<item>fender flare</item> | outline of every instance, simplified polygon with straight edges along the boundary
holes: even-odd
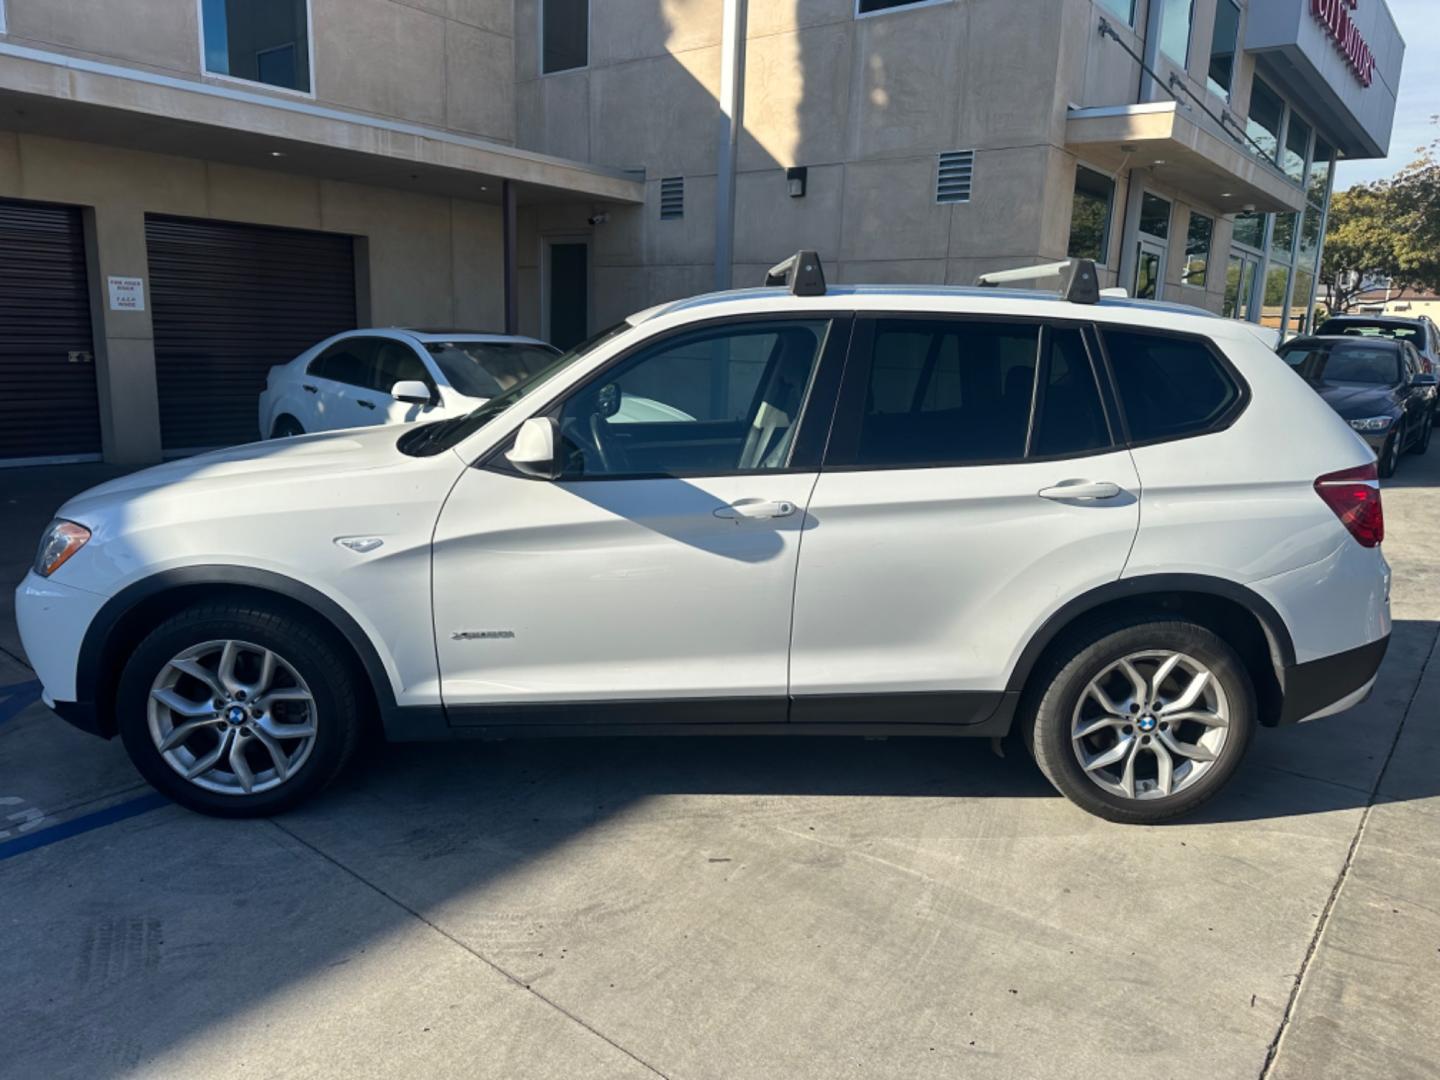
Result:
[[[1050,615],[1025,646],[1011,672],[1005,690],[1017,692],[1023,690],[1036,664],[1046,649],[1070,626],[1088,612],[1115,601],[1142,599],[1149,595],[1188,593],[1214,597],[1235,603],[1254,616],[1264,632],[1278,680],[1296,662],[1293,640],[1283,618],[1267,600],[1246,586],[1227,579],[1198,574],[1162,573],[1143,575],[1107,583],[1068,601]]]

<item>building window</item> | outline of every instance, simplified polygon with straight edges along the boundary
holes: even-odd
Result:
[[[1140,232],[1159,239],[1168,239],[1171,205],[1169,201],[1145,191],[1142,197],[1139,226]]]
[[[1099,0],[1102,7],[1107,9],[1124,20],[1129,25],[1134,26],[1135,0]]]
[[[936,0],[857,0],[857,6],[856,11],[857,15],[866,15],[899,8],[934,3]]]
[[[1191,33],[1194,0],[1164,0],[1160,38],[1161,50],[1178,65],[1183,68],[1187,65]]]
[[[1334,155],[1334,148],[1323,139],[1317,137],[1312,161],[1309,168],[1307,186],[1307,196],[1313,202],[1323,206],[1329,187],[1330,174]]]
[[[1247,127],[1247,134],[1272,161],[1279,161],[1280,135],[1285,105],[1281,97],[1259,78],[1255,78],[1252,87]]]
[[[1068,249],[1068,256],[1091,259],[1103,265],[1107,260],[1109,249],[1109,235],[1115,189],[1113,179],[1084,166],[1077,166]]]
[[[1206,287],[1214,225],[1214,219],[1191,211],[1186,242],[1186,259],[1181,281],[1184,284],[1201,288]]]
[[[1269,267],[1266,274],[1260,323],[1269,328],[1284,331],[1287,299],[1291,270],[1289,266],[1273,262]]]
[[[589,0],[541,0],[540,14],[541,24],[541,72],[547,74],[582,68],[588,66],[588,40]]]
[[[1232,93],[1236,50],[1240,17],[1239,5],[1232,0],[1217,0],[1207,81],[1210,90],[1228,101]]]
[[[1281,258],[1288,262],[1292,259],[1297,229],[1298,214],[1292,212],[1273,215],[1274,222],[1271,239],[1271,257]]]
[[[1286,174],[1298,184],[1305,182],[1306,172],[1306,163],[1309,151],[1311,128],[1291,109],[1286,135],[1282,165]]]
[[[307,0],[202,0],[203,63],[206,72],[306,93],[311,92],[309,13]]]
[[[5,3],[5,0],[0,0],[0,33],[6,33]]]
[[[1266,215],[1256,212],[1248,212],[1236,216],[1233,231],[1233,242],[1258,250],[1263,248],[1266,219]]]

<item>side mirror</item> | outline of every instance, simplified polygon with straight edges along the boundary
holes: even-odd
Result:
[[[556,422],[548,417],[533,417],[523,422],[516,436],[514,444],[506,454],[507,460],[524,475],[539,479],[556,479],[560,473],[556,449]]]
[[[409,404],[430,405],[433,399],[430,389],[424,382],[417,380],[402,380],[394,384],[390,391],[390,396],[395,400]]]
[[[1435,373],[1420,373],[1415,376],[1412,381],[1412,385],[1419,387],[1432,387],[1440,385],[1440,380]]]

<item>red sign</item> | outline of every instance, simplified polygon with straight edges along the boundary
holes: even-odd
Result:
[[[1337,49],[1342,53],[1358,79],[1365,86],[1370,86],[1373,80],[1374,56],[1370,48],[1361,36],[1350,15],[1350,11],[1358,8],[1358,0],[1311,0],[1312,15],[1325,27]]]

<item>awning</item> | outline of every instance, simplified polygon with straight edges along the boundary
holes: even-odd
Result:
[[[1224,214],[1238,213],[1247,208],[1268,212],[1298,211],[1304,208],[1304,191],[1276,168],[1245,149],[1227,135],[1213,131],[1192,118],[1194,111],[1174,101],[1132,105],[1078,109],[1067,114],[1066,147],[1085,161],[1114,173],[1124,168],[1145,168],[1159,183],[1190,200]]]

